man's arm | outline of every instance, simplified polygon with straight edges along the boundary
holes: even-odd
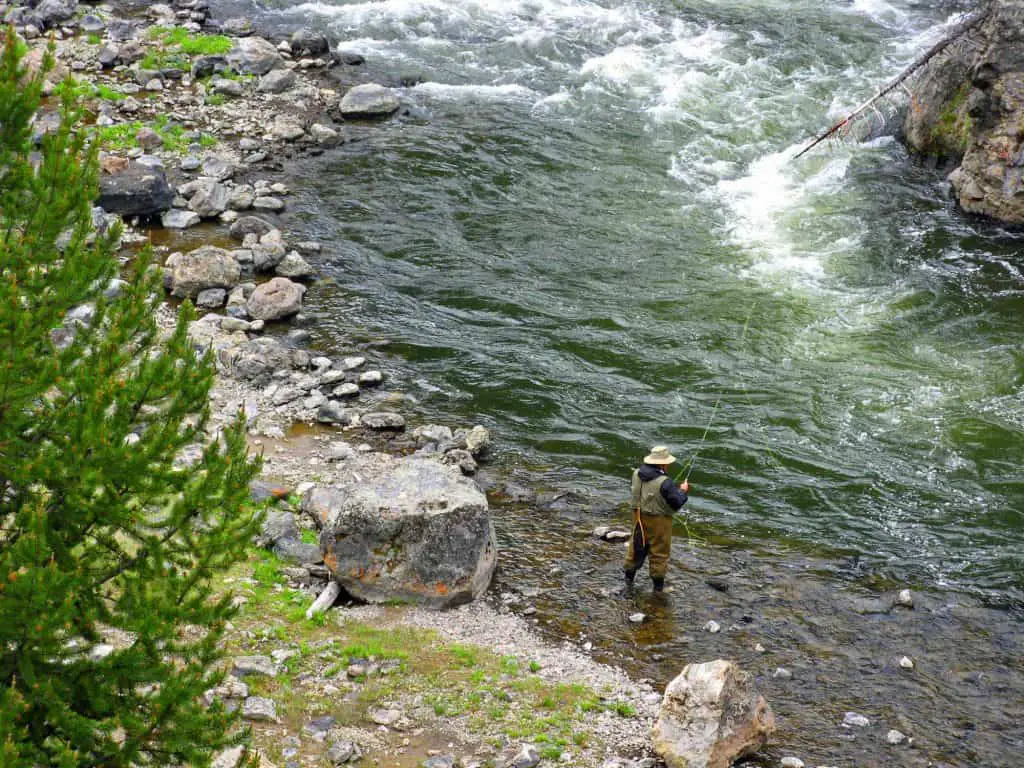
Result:
[[[678,511],[688,501],[688,496],[686,492],[672,482],[671,477],[662,483],[660,490],[662,495],[665,500],[673,510]]]

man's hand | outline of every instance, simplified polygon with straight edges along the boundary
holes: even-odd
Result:
[[[684,480],[680,485],[681,490],[685,493],[688,493],[690,489],[690,485],[689,485],[688,481]]]

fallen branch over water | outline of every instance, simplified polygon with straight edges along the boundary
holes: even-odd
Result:
[[[821,134],[817,135],[806,147],[794,156],[794,160],[804,155],[823,141],[833,136],[851,124],[867,111],[873,109],[876,102],[883,98],[899,87],[936,57],[955,43],[963,39],[966,34],[976,28],[989,17],[992,7],[988,4],[970,15],[956,27],[869,99]]]

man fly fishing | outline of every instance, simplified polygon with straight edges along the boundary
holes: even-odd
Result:
[[[655,592],[663,592],[665,588],[665,577],[670,556],[673,516],[688,500],[689,483],[686,479],[677,487],[667,473],[667,468],[677,460],[665,446],[655,446],[643,460],[643,464],[633,473],[631,485],[632,493],[633,526],[632,535],[628,543],[624,571],[627,589],[632,587],[636,574],[646,558],[650,557],[649,570]]]

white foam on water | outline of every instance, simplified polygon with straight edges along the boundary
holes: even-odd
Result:
[[[414,94],[425,96],[432,99],[468,103],[495,102],[519,102],[534,103],[541,97],[535,91],[517,84],[491,85],[474,85],[470,84],[460,85],[432,82],[427,82],[418,85],[411,89]]]
[[[825,278],[825,263],[830,253],[855,247],[855,240],[834,241],[826,249],[819,244],[811,248],[799,246],[791,230],[791,219],[803,212],[812,216],[811,197],[820,194],[829,194],[840,186],[849,166],[849,156],[834,158],[806,180],[790,162],[801,147],[794,146],[782,151],[770,154],[754,162],[743,177],[719,181],[716,188],[719,199],[726,204],[727,235],[731,241],[753,256],[753,262],[745,271],[751,277],[768,277],[795,273],[814,280]]]

